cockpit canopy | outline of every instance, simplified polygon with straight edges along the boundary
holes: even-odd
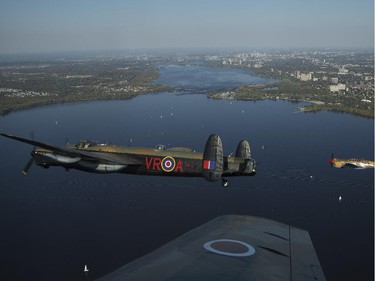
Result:
[[[166,146],[161,144],[159,144],[155,146],[155,150],[166,150]]]
[[[101,143],[93,141],[82,140],[80,141],[74,146],[78,149],[86,149],[92,147],[99,146],[103,146],[107,145],[105,143]]]

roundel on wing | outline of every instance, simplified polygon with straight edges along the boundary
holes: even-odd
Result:
[[[236,257],[242,257],[254,255],[255,251],[254,247],[249,244],[242,241],[229,239],[219,239],[217,240],[209,241],[202,246],[208,251],[221,255]]]
[[[174,170],[176,163],[176,162],[174,158],[170,156],[167,156],[163,158],[161,165],[162,169],[166,172],[170,172]]]

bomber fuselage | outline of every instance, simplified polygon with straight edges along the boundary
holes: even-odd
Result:
[[[33,150],[32,155],[36,164],[47,169],[51,166],[60,166],[69,169],[76,169],[88,172],[97,173],[122,173],[152,175],[185,176],[197,177],[202,175],[202,166],[203,154],[198,152],[194,152],[186,148],[165,149],[162,145],[155,148],[143,148],[119,146],[103,144],[94,144],[90,142],[81,142],[76,145],[67,145],[66,148],[77,151],[80,154],[85,152],[96,153],[107,153],[112,154],[117,157],[126,157],[134,160],[135,163],[143,163],[141,164],[121,164],[107,160],[81,156],[73,157],[61,154],[45,149],[37,148]],[[224,157],[224,167],[223,176],[255,175],[256,166],[255,160],[246,161],[238,157]]]

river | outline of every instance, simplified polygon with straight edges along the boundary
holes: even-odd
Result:
[[[253,156],[259,163],[256,177],[231,178],[231,189],[225,190],[217,183],[209,183],[200,178],[177,178],[124,175],[99,175],[54,168],[46,170],[33,166],[28,176],[23,176],[21,172],[29,158],[32,147],[0,137],[0,226],[0,280],[93,280],[145,254],[189,230],[222,214],[246,214],[270,218],[308,230],[327,280],[373,280],[374,194],[374,170],[332,169],[327,161],[333,152],[339,157],[372,159],[374,154],[374,133],[373,120],[346,114],[328,112],[300,113],[294,109],[302,104],[279,101],[252,102],[229,100],[212,100],[199,93],[213,89],[226,89],[246,83],[257,84],[271,82],[240,70],[221,68],[210,68],[200,65],[166,65],[161,68],[161,76],[156,82],[181,87],[181,92],[148,94],[130,100],[89,102],[47,106],[12,113],[0,118],[0,131],[27,137],[33,132],[35,140],[59,145],[84,139],[107,141],[115,144],[150,147],[159,144],[190,147],[202,152],[207,138],[213,132],[222,137],[225,155],[232,153],[241,139],[249,139]],[[83,273],[85,263],[91,268],[88,276]]]

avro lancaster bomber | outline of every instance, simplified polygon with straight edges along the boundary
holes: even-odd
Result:
[[[68,170],[73,169],[94,173],[119,173],[143,175],[164,176],[201,177],[211,182],[222,180],[222,186],[227,187],[229,183],[226,177],[235,176],[252,176],[256,174],[256,161],[251,158],[250,146],[247,140],[242,140],[238,145],[235,156],[223,156],[223,150],[221,138],[217,134],[212,134],[208,139],[203,153],[195,152],[188,148],[181,147],[171,148],[167,148],[163,145],[159,145],[154,148],[142,148],[112,145],[88,141],[81,141],[74,145],[68,144],[64,147],[60,147],[8,134],[0,133],[2,136],[25,143],[32,145],[35,147],[31,153],[32,157],[23,171],[26,175],[33,163],[41,167],[46,168],[54,166],[60,166]]]

